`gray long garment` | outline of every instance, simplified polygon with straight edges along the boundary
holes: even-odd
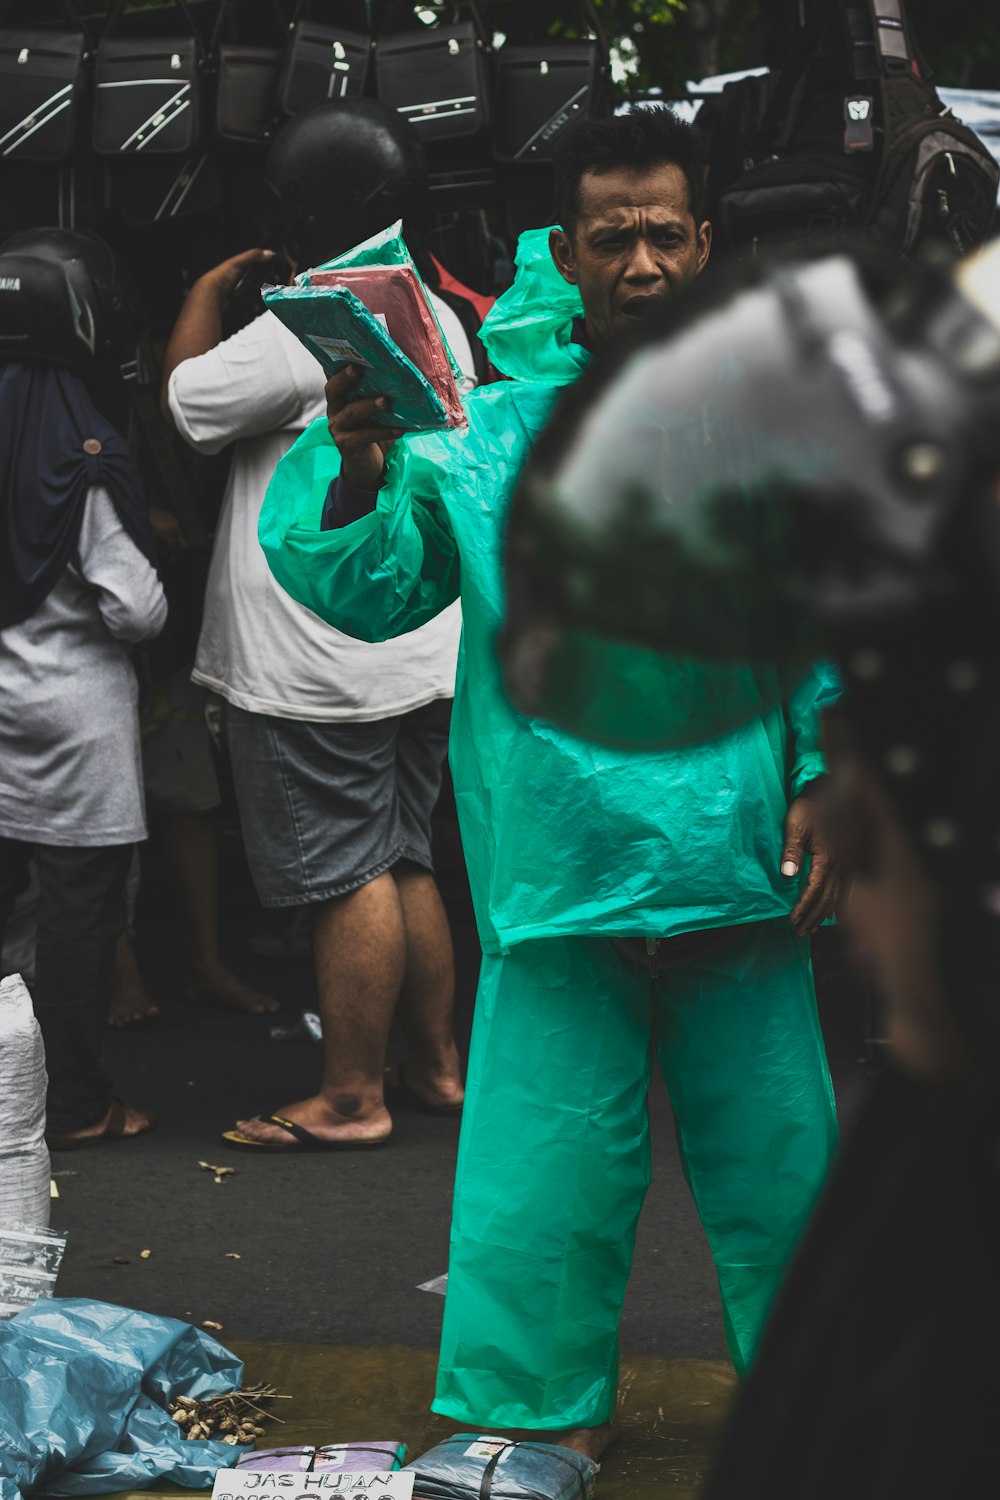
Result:
[[[52,592],[26,621],[0,632],[0,838],[67,847],[96,847],[132,843],[146,837],[138,715],[138,687],[131,659],[131,644],[158,635],[166,621],[167,605],[155,570],[124,531],[108,492],[97,485],[89,490],[76,553]]]

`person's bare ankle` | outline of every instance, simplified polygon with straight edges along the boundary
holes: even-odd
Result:
[[[349,1122],[362,1121],[385,1110],[384,1094],[381,1087],[368,1085],[367,1086],[344,1087],[322,1091],[320,1096],[332,1119]]]
[[[553,1433],[548,1440],[560,1446],[565,1446],[583,1454],[598,1463],[607,1450],[621,1435],[621,1421],[616,1417],[594,1427],[584,1427]]]
[[[621,1422],[617,1414],[601,1424],[563,1429],[541,1429],[496,1430],[496,1436],[504,1436],[514,1441],[522,1442],[527,1441],[567,1447],[584,1454],[595,1462],[599,1462],[604,1453],[621,1436]]]
[[[444,1102],[461,1101],[464,1096],[459,1053],[455,1044],[434,1050],[408,1048],[405,1063],[405,1075],[408,1086],[436,1101]]]
[[[368,1097],[362,1091],[338,1091],[327,1098],[332,1112],[344,1119],[351,1120],[362,1118],[367,1114],[371,1113],[376,1101]]]

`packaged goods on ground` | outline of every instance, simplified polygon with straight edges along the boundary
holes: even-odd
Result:
[[[464,1433],[444,1441],[405,1468],[415,1473],[414,1500],[592,1500],[598,1465],[582,1454],[566,1447],[533,1442],[516,1443],[503,1438]]]
[[[242,1455],[237,1463],[236,1468],[266,1470],[270,1473],[333,1471],[341,1472],[394,1471],[401,1468],[406,1459],[406,1446],[398,1442],[355,1442],[343,1444],[328,1444],[316,1447],[306,1446],[260,1449]]]

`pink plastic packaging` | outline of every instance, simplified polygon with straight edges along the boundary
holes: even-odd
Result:
[[[309,284],[313,286],[343,286],[353,293],[372,315],[382,320],[391,339],[432,386],[442,403],[453,425],[464,425],[465,418],[442,333],[418,275],[409,265],[351,267],[338,270],[318,270],[309,272]]]

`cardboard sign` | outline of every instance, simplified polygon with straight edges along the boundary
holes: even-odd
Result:
[[[345,1471],[329,1470],[304,1473],[272,1472],[262,1468],[225,1469],[217,1472],[211,1500],[412,1500],[415,1474],[411,1471]]]

